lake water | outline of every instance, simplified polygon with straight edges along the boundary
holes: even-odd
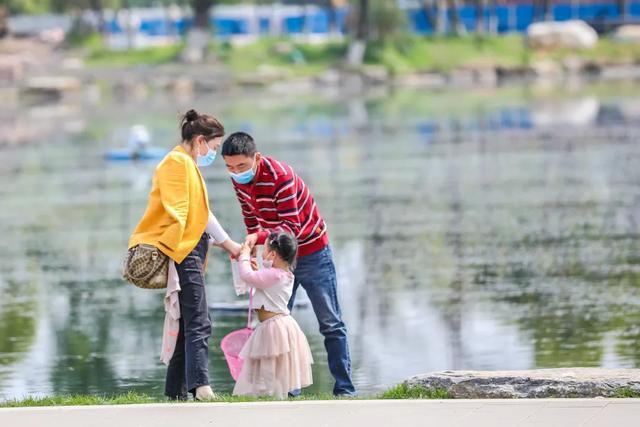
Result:
[[[184,102],[159,94],[144,99],[110,97],[96,104],[82,99],[60,105],[1,106],[0,185],[0,398],[69,393],[118,393],[133,390],[160,396],[166,368],[159,361],[163,317],[162,292],[140,290],[122,281],[119,273],[128,238],[144,209],[155,162],[120,163],[103,160],[104,151],[123,145],[127,127],[141,122],[151,129],[156,144],[170,149],[178,139],[177,113],[191,106],[219,115],[229,131],[244,130],[255,135],[261,151],[291,164],[308,183],[329,226],[339,278],[340,295],[351,344],[355,383],[363,395],[379,392],[414,374],[447,369],[517,369],[576,366],[637,367],[640,363],[640,103],[634,84],[599,85],[576,88],[518,88],[434,92],[410,89],[382,90],[363,95],[317,94],[230,93]],[[237,203],[221,161],[204,171],[213,209],[233,237],[242,239],[244,231]],[[243,325],[245,314],[229,315],[212,311],[214,325],[209,364],[215,390],[230,393],[233,384],[218,344],[223,335]],[[293,313],[307,335],[316,360],[312,392],[329,392],[332,386],[323,345],[312,309],[302,308]],[[209,303],[236,301],[226,257],[218,250],[211,255],[206,281]],[[24,136],[19,143],[7,144],[17,134]]]

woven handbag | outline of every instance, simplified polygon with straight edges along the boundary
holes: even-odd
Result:
[[[129,249],[123,267],[123,278],[138,287],[146,289],[159,289],[166,288],[168,277],[169,257],[162,253],[159,249],[152,245],[144,244],[140,244]]]

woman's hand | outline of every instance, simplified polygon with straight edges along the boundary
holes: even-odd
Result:
[[[242,246],[238,243],[231,239],[228,239],[220,245],[225,251],[227,251],[232,258],[236,258],[240,255],[241,249]]]

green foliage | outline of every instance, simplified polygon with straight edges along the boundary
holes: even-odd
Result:
[[[394,35],[398,34],[401,29],[407,24],[407,20],[405,12],[399,9],[397,2],[385,0],[371,0],[371,9],[370,20],[373,38],[380,40],[385,40]]]
[[[61,13],[76,9],[88,9],[92,7],[92,0],[11,0],[9,3],[9,9],[12,14],[31,14],[54,13]],[[122,0],[99,0],[103,9],[117,9],[122,7]],[[144,0],[138,0],[139,5],[149,5],[151,2]],[[135,5],[136,0],[130,0],[130,4]]]

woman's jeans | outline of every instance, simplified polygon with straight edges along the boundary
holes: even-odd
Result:
[[[318,321],[320,331],[324,337],[324,342],[327,353],[329,369],[335,380],[333,392],[336,395],[354,395],[356,391],[351,378],[351,363],[346,328],[343,322],[340,306],[338,301],[336,272],[330,247],[328,246],[321,250],[306,256],[299,257],[295,271],[295,279],[293,293],[288,305],[291,311],[294,304],[296,292],[300,285],[304,288],[309,298]],[[294,396],[298,394],[298,390],[291,392]]]
[[[180,287],[179,298],[181,314],[179,332],[174,353],[168,367],[165,388],[165,395],[172,399],[187,400],[187,392],[195,393],[195,389],[204,385],[209,385],[208,359],[208,340],[211,334],[211,321],[209,315],[205,292],[204,279],[204,265],[208,249],[208,235],[205,233],[190,254],[185,258],[181,264],[176,264]]]

